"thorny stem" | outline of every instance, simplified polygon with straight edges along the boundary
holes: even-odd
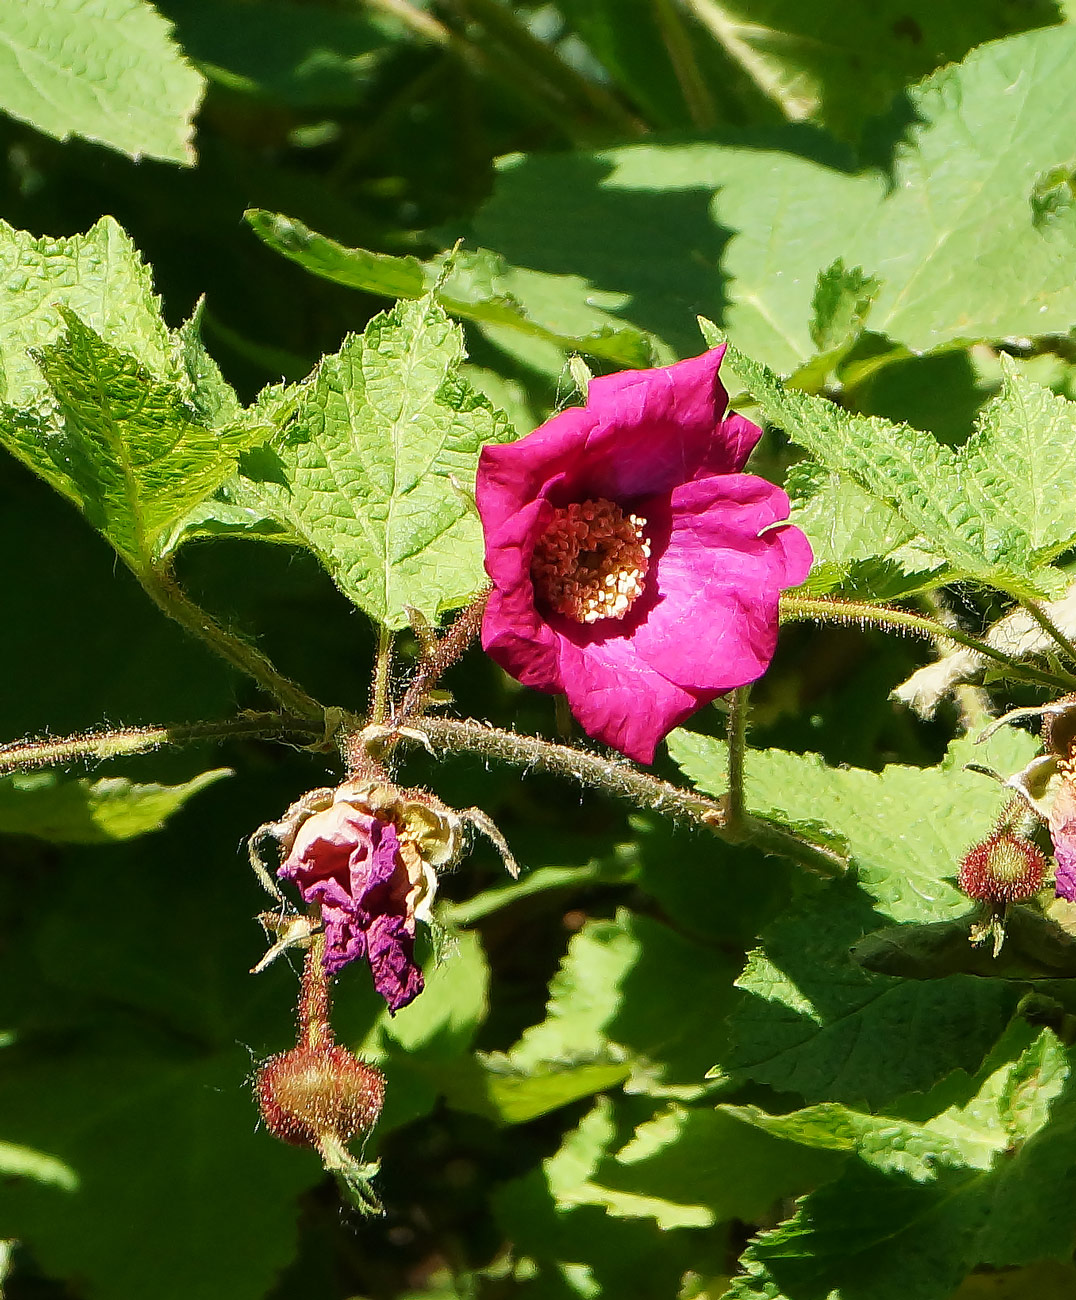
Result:
[[[681,822],[702,827],[731,842],[752,844],[765,853],[779,854],[827,877],[842,874],[848,865],[836,852],[802,840],[791,832],[744,814],[739,827],[728,825],[727,800],[716,800],[643,773],[623,760],[611,759],[534,737],[496,729],[477,722],[424,717],[420,730],[435,750],[471,754],[566,777]],[[414,737],[403,735],[400,739],[414,743]]]
[[[1039,603],[1031,600],[1019,600],[1020,604],[1031,616],[1054,642],[1070,662],[1076,662],[1076,647],[1071,640],[1061,631]]]
[[[398,707],[394,711],[394,719],[402,725],[423,713],[428,703],[428,695],[444,672],[456,662],[479,633],[489,594],[487,587],[478,594],[458,616],[443,636],[429,644]]]
[[[151,726],[83,733],[56,739],[24,740],[0,747],[0,775],[86,760],[97,761],[150,752],[165,745],[179,745],[204,740],[223,740],[237,738],[270,738],[304,744],[322,737],[322,729],[312,727],[306,719],[271,713],[249,713],[230,720],[168,726]]]
[[[393,633],[384,626],[378,625],[378,642],[371,691],[371,700],[370,721],[374,723],[382,723],[388,715],[393,641]]]
[[[746,720],[748,708],[749,688],[742,687],[732,691],[728,698],[727,733],[729,777],[729,789],[727,800],[726,826],[731,833],[739,833],[745,824],[745,793],[744,788],[746,737]]]
[[[943,637],[963,645],[983,656],[1005,666],[1012,677],[1035,682],[1065,691],[1071,690],[1076,681],[1076,675],[1052,673],[1021,662],[975,638],[932,619],[891,607],[834,598],[817,598],[783,595],[780,602],[781,622],[810,619],[815,621],[846,623],[866,623],[885,628],[906,630],[928,637]]]
[[[321,720],[324,716],[324,707],[294,683],[282,675],[256,647],[227,630],[185,594],[167,570],[159,568],[138,575],[142,585],[161,610],[209,645],[224,658],[252,678],[289,713],[311,720]]]
[[[314,1050],[321,1050],[331,1046],[333,1039],[329,1018],[330,1009],[328,979],[324,966],[325,934],[322,929],[312,934],[305,955],[299,1003],[299,1045]]]

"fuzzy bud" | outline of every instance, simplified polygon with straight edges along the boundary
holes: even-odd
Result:
[[[1026,901],[1041,889],[1047,866],[1045,856],[1033,843],[1009,829],[997,829],[985,840],[973,847],[966,855],[960,867],[958,882],[961,890],[971,898],[997,904]]]
[[[344,1143],[371,1130],[381,1111],[384,1094],[384,1078],[380,1071],[358,1059],[343,1046],[333,1044],[320,1047],[302,1045],[268,1059],[258,1070],[255,1084],[264,1123],[276,1137],[296,1146],[319,1146],[328,1137]]]

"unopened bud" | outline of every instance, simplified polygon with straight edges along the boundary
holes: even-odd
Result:
[[[1047,866],[1045,856],[1032,842],[1006,828],[996,830],[985,840],[973,847],[966,855],[960,867],[958,882],[961,890],[971,898],[998,904],[1027,901],[1041,889]]]
[[[321,1147],[328,1138],[344,1143],[371,1130],[381,1111],[384,1095],[384,1077],[378,1069],[364,1062],[336,1043],[318,1047],[303,1044],[267,1060],[257,1072],[255,1085],[265,1126],[277,1137],[293,1145]]]

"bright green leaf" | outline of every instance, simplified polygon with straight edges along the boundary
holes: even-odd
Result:
[[[484,582],[481,529],[473,497],[478,454],[483,444],[510,439],[509,422],[463,382],[458,373],[463,350],[460,331],[429,298],[403,304],[373,320],[362,337],[351,336],[338,354],[325,358],[308,381],[289,392],[295,414],[277,442],[245,458],[241,467],[247,494],[314,552],[345,594],[374,618],[395,629],[407,626],[410,606],[434,622],[442,611],[464,605]]]
[[[1052,591],[1057,575],[1037,573],[1072,544],[1076,533],[1076,462],[1070,452],[1076,432],[1076,406],[1025,379],[1011,366],[1006,368],[1001,391],[982,411],[974,437],[955,451],[928,434],[878,418],[855,415],[829,401],[786,387],[770,370],[729,347],[728,360],[747,385],[769,421],[779,425],[827,469],[852,482],[896,512],[923,550],[935,549],[959,576],[974,578],[1014,594],[1037,598]],[[718,335],[708,324],[704,329],[712,342]]]
[[[785,483],[792,503],[791,520],[808,535],[815,559],[802,590],[814,594],[838,593],[850,599],[893,600],[945,582],[945,563],[916,544],[914,529],[892,507],[872,496],[853,480],[824,469],[815,462],[804,460],[792,465]]]
[[[136,572],[145,571],[160,560],[174,527],[197,503],[213,493],[234,469],[238,455],[258,434],[241,424],[217,432],[196,421],[178,384],[157,381],[131,356],[112,348],[74,314],[64,308],[67,330],[60,340],[34,353],[55,401],[31,410],[6,407],[0,413],[0,441],[76,505]]]
[[[816,137],[771,136],[772,143],[639,143],[591,154],[512,155],[503,160],[494,195],[475,220],[474,237],[518,265],[585,277],[593,286],[632,295],[621,314],[686,355],[698,348],[685,321],[693,310],[718,319],[738,347],[783,373],[792,373],[811,356],[811,302],[818,276],[838,258],[883,282],[870,316],[870,328],[915,353],[982,340],[1067,333],[1076,317],[1076,291],[1070,271],[1076,251],[1076,223],[1064,220],[1036,230],[1032,200],[1040,174],[1072,160],[1076,104],[1068,91],[1076,45],[1076,27],[1052,27],[984,45],[907,93],[904,134],[886,154],[884,170],[856,170],[857,162]],[[842,26],[849,21],[846,5],[832,14]],[[845,83],[858,95],[861,82],[857,75]]]
[[[171,37],[171,25],[142,0],[7,0],[0,9],[0,105],[10,114],[61,140],[73,134],[107,145],[136,159],[144,155],[187,164],[193,163],[193,118],[202,95],[203,79],[184,59]]]
[[[292,218],[254,209],[245,215],[257,235],[270,247],[315,274],[350,287],[395,298],[418,299],[429,292],[448,314],[489,326],[501,326],[564,348],[581,351],[625,367],[644,367],[654,363],[654,342],[639,330],[601,309],[604,305],[613,310],[623,305],[623,295],[600,294],[577,277],[548,275],[508,265],[501,256],[487,250],[451,252],[431,262],[346,247],[311,230]]]
[[[196,794],[232,774],[231,769],[223,768],[205,772],[181,785],[136,784],[125,778],[64,779],[51,772],[9,776],[0,780],[0,834],[23,834],[55,843],[99,843],[128,839],[162,828],[168,818]]]
[[[1009,773],[1023,767],[1037,747],[1029,734],[1005,728],[984,745],[975,745],[969,737],[954,742],[940,767],[920,768],[890,765],[880,773],[826,766],[818,756],[793,754],[775,750],[748,750],[745,795],[749,810],[796,825],[824,825],[847,842],[856,866],[858,882],[873,896],[881,912],[897,921],[933,921],[954,917],[967,910],[967,899],[954,886],[961,855],[976,836],[988,833],[1003,803],[995,784],[980,774],[963,770],[972,761]],[[727,751],[723,741],[679,730],[669,737],[669,752],[695,785],[718,796],[726,789]]]
[[[918,1126],[832,1107],[781,1117],[753,1117],[754,1122],[813,1143],[841,1142],[860,1155],[837,1180],[809,1196],[792,1219],[756,1239],[741,1262],[747,1270],[728,1291],[728,1300],[799,1300],[838,1293],[845,1300],[946,1300],[973,1266],[1025,1265],[1042,1258],[1068,1259],[1076,1232],[1076,1209],[1061,1188],[1076,1157],[1076,1109],[1070,1084],[1071,1061],[1050,1033],[1045,1033],[1018,1058],[992,1073],[972,1100]]]
[[[162,379],[171,372],[171,346],[149,272],[127,234],[110,217],[103,217],[87,233],[61,239],[37,238],[0,222],[0,395],[11,407],[24,407],[47,394],[47,385],[29,350],[56,343],[64,328],[63,307],[70,310],[114,348],[135,357],[149,371]]]

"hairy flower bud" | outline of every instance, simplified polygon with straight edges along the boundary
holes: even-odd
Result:
[[[1042,886],[1047,866],[1043,853],[1031,842],[1007,828],[999,828],[969,851],[961,864],[958,881],[960,889],[971,898],[997,904],[1024,901],[1034,896]]]
[[[380,1114],[384,1096],[384,1078],[379,1070],[362,1061],[337,1043],[318,1046],[303,1044],[268,1059],[257,1072],[255,1085],[262,1116],[270,1133],[293,1145],[319,1147],[332,1138],[344,1143],[371,1130]]]

